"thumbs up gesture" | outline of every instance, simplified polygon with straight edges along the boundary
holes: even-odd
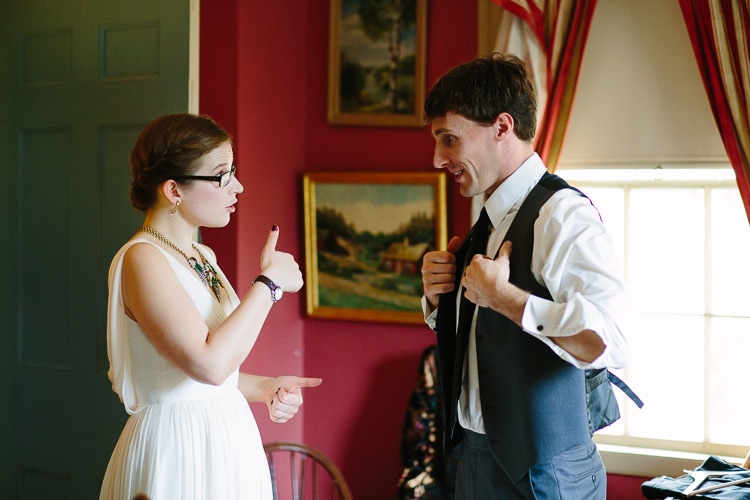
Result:
[[[291,254],[276,250],[276,246],[279,238],[280,229],[275,224],[269,232],[267,239],[262,251],[260,260],[261,274],[265,275],[275,282],[285,292],[296,292],[300,290],[303,284],[303,278],[297,262]]]

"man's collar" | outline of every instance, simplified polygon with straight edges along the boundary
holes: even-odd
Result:
[[[528,194],[547,170],[538,153],[534,153],[521,164],[509,177],[504,180],[486,201],[484,205],[494,228],[498,225],[507,214],[518,209],[518,205]]]

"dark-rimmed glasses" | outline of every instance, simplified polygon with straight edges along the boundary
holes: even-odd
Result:
[[[218,183],[218,187],[223,187],[227,186],[235,175],[236,170],[236,166],[232,164],[230,170],[214,176],[198,176],[194,175],[178,176],[172,178],[175,180],[199,180],[210,181]]]

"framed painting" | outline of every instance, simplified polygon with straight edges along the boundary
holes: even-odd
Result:
[[[447,247],[446,179],[444,173],[391,173],[321,172],[305,174],[303,178],[306,269],[307,314],[312,317],[362,321],[405,323],[424,323],[420,299],[422,295],[421,266],[424,253],[434,249]]]
[[[330,124],[419,127],[423,125],[422,115],[425,81],[426,23],[427,0],[330,0],[329,84],[328,119]]]

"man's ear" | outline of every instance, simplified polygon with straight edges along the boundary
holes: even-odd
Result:
[[[496,136],[498,139],[502,139],[513,133],[515,124],[512,116],[508,113],[504,112],[499,114],[494,123],[493,126],[496,132]]]

